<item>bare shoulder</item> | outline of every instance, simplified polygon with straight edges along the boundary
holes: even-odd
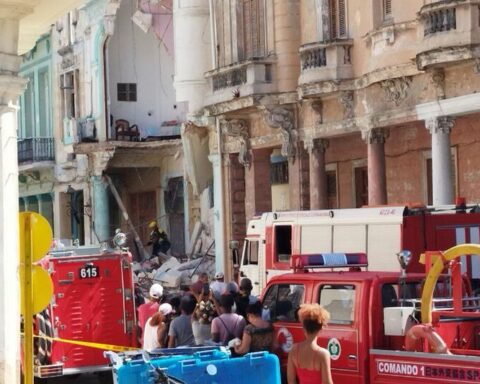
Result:
[[[330,354],[328,350],[324,348],[320,347],[315,351],[317,355],[323,359],[330,359]]]

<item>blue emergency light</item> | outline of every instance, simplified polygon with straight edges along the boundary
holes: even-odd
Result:
[[[316,268],[335,268],[368,267],[368,261],[366,253],[322,253],[320,254],[296,255],[292,255],[291,260],[291,265],[294,270]]]

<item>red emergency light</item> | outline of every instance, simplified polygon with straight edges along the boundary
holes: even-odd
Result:
[[[291,260],[291,269],[297,270],[315,268],[339,268],[362,267],[368,267],[368,259],[366,253],[323,253],[319,254],[297,255],[292,255]]]

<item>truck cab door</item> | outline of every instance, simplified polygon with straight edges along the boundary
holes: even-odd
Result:
[[[241,278],[245,277],[249,278],[252,282],[253,288],[252,295],[258,296],[260,294],[261,288],[262,283],[260,273],[261,273],[259,265],[259,249],[260,243],[259,239],[246,239],[244,243],[240,267],[240,272]]]
[[[360,312],[358,309],[360,301],[360,285],[351,283],[347,284],[338,283],[321,283],[315,288],[314,299],[317,294],[316,302],[318,303],[330,313],[330,320],[327,327],[319,333],[318,342],[320,346],[329,350],[331,357],[331,365],[333,381],[352,384],[357,384],[364,383],[365,372],[366,350],[365,346],[360,344],[368,342],[361,332],[368,326],[361,312],[367,312],[368,308],[366,305]]]

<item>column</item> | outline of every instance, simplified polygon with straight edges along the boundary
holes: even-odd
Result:
[[[431,147],[432,153],[432,181],[433,205],[440,205],[453,204],[454,200],[454,194],[452,182],[452,167],[450,147],[450,133],[454,123],[454,119],[448,116],[426,119],[426,127],[430,132],[432,136],[432,143]]]
[[[18,212],[19,208],[17,142],[17,110],[14,105],[26,86],[26,80],[17,77],[18,70],[21,60],[17,55],[19,24],[19,19],[29,11],[25,5],[16,4],[13,1],[10,5],[0,4],[0,149],[0,177],[1,181],[0,196],[0,383],[10,383],[14,384],[20,382],[19,356],[20,338],[20,299],[18,270],[19,266],[18,259],[19,250],[18,245]]]
[[[188,109],[189,113],[193,113],[203,107],[204,98],[207,84],[204,73],[212,69],[212,56],[214,52],[211,42],[211,27],[209,27],[209,0],[195,0],[183,1],[175,0],[173,3],[173,21],[175,41],[175,80],[176,98],[178,102],[186,102],[189,104]]]
[[[245,168],[245,207],[246,223],[255,215],[270,211],[272,200],[270,178],[270,159],[271,149],[267,148],[268,149],[257,149],[251,151],[251,165],[249,168]]]
[[[213,154],[208,157],[213,166],[214,200],[214,228],[215,250],[215,271],[225,271],[225,265],[226,267],[225,258],[229,256],[225,252],[225,242],[224,219],[223,198],[223,194],[222,181],[223,183],[222,173],[221,154]]]
[[[305,146],[309,154],[309,173],[310,187],[309,185],[310,193],[310,210],[327,209],[328,207],[327,180],[325,165],[325,152],[328,145],[328,140],[316,139],[305,142]]]
[[[93,212],[94,220],[93,224],[94,236],[93,238],[100,243],[108,241],[112,238],[112,233],[110,233],[110,220],[108,192],[108,186],[102,180],[101,176],[92,176],[91,178],[93,194]]]
[[[368,168],[368,202],[371,206],[388,204],[387,203],[386,172],[385,157],[384,143],[389,134],[388,130],[384,128],[376,128],[368,131],[365,138],[367,142],[367,146],[368,152],[367,156]]]

